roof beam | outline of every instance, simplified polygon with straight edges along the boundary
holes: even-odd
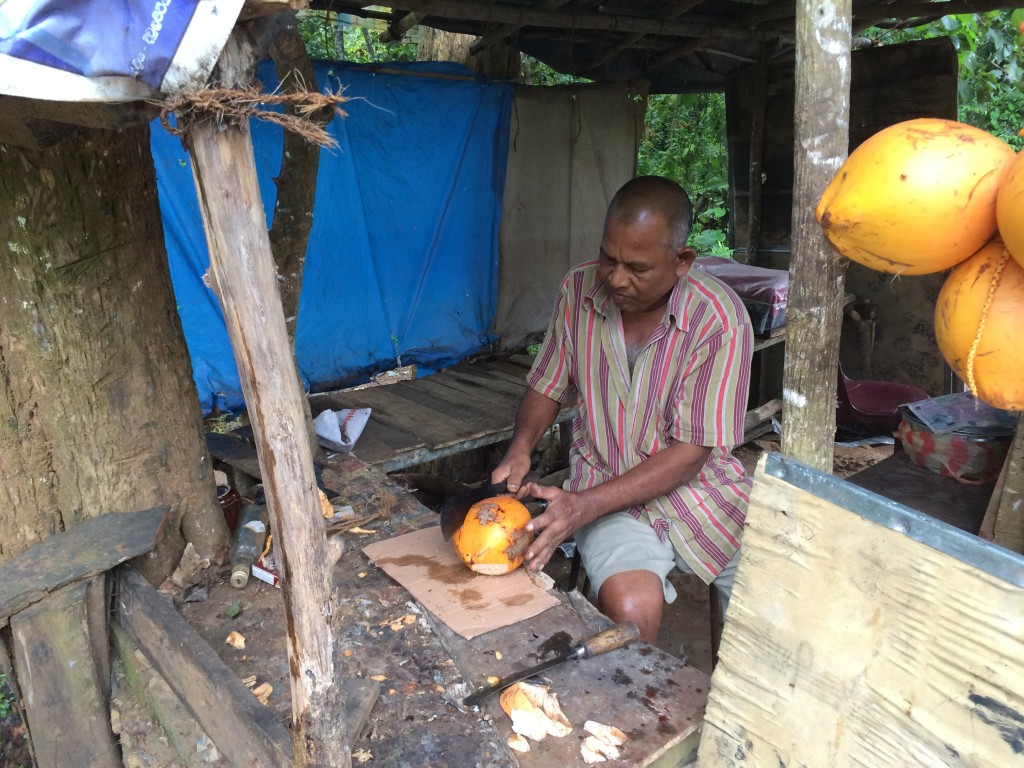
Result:
[[[618,54],[634,46],[646,34],[642,32],[634,32],[627,35],[617,44],[599,53],[593,60],[590,66],[595,68],[603,64]],[[655,16],[659,19],[674,19],[702,3],[704,0],[673,0],[659,9]]]
[[[496,29],[478,38],[470,45],[469,50],[470,54],[476,54],[511,35],[522,27],[518,24],[502,24]],[[570,2],[572,0],[546,0],[540,7],[549,10],[554,10]]]
[[[396,21],[389,24],[387,29],[380,36],[380,41],[384,43],[400,41],[406,32],[419,24],[425,16],[425,14],[413,12],[409,12]]]
[[[763,41],[786,37],[785,33],[733,27],[710,21],[682,21],[650,19],[586,12],[566,12],[526,8],[498,3],[490,4],[468,0],[400,0],[403,9],[422,13],[429,9],[430,14],[436,18],[460,19],[500,24],[568,29],[588,29],[624,32],[639,32],[681,38],[693,37]]]

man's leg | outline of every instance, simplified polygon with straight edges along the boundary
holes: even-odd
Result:
[[[713,583],[717,589],[721,600],[723,619],[727,613],[741,550],[737,550],[732,557],[729,562],[716,578]]]
[[[638,625],[641,639],[652,644],[656,644],[662,618],[664,600],[663,579],[655,572],[644,570],[632,570],[617,573],[607,578],[601,586],[598,596],[598,608],[617,623],[632,621]]]
[[[664,603],[673,601],[677,594],[665,577],[675,566],[671,542],[662,542],[648,524],[637,520],[624,511],[605,516],[577,531],[574,537],[600,609],[615,621],[635,621],[640,629],[641,638],[652,643],[656,642]]]

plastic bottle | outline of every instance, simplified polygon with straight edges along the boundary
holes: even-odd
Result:
[[[230,551],[230,560],[232,567],[230,582],[233,587],[240,589],[246,586],[251,572],[251,566],[262,554],[266,539],[269,523],[268,513],[265,505],[245,504],[238,520],[238,524]]]

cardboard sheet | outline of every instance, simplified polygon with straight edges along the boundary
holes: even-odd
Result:
[[[453,631],[464,638],[468,639],[531,617],[559,604],[558,598],[536,585],[523,568],[501,576],[486,576],[471,571],[459,558],[450,542],[443,541],[439,526],[434,526],[366,546],[363,550],[367,557],[402,585],[418,601]]]

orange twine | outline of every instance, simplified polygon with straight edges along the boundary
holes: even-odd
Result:
[[[967,361],[967,368],[968,386],[973,395],[977,396],[974,366],[976,354],[983,334],[987,319],[1002,272],[1011,256],[1009,250],[1004,247],[1002,258],[994,270],[992,275],[985,302],[983,306],[977,332],[970,349]]]

